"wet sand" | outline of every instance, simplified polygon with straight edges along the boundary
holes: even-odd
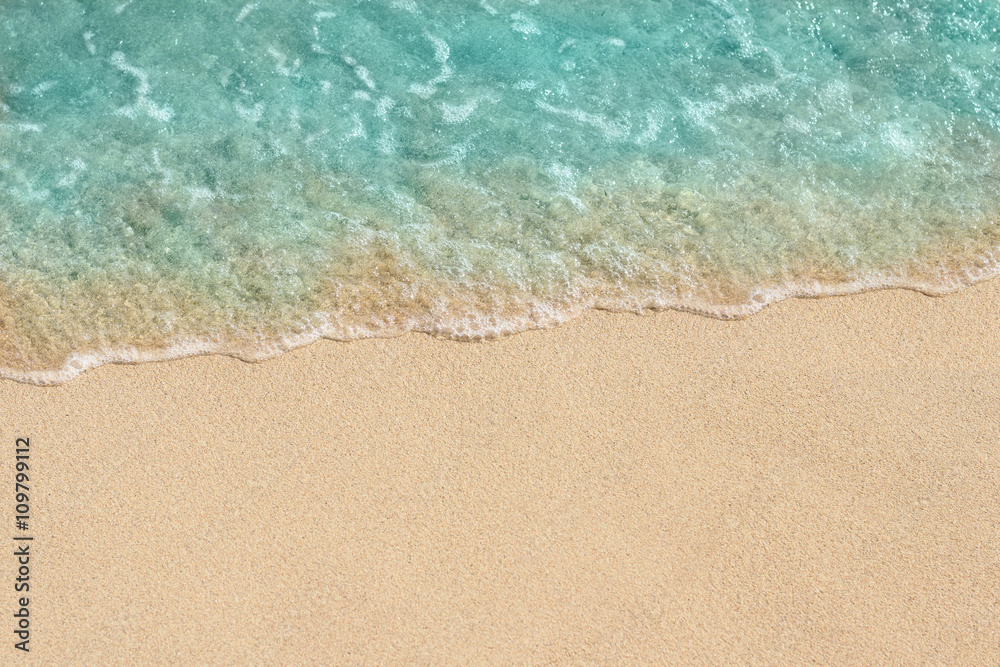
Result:
[[[995,280],[940,299],[902,291],[784,302],[744,321],[724,322],[672,311],[645,316],[596,312],[562,327],[481,343],[455,343],[412,334],[397,339],[315,344],[259,365],[213,356],[134,366],[105,366],[57,388],[0,382],[0,424],[9,489],[2,512],[13,526],[13,439],[30,436],[32,486],[31,655],[36,664],[395,664],[880,663],[992,663],[1000,657],[1000,281]],[[9,627],[3,653],[13,657],[14,591],[6,584],[0,607]]]

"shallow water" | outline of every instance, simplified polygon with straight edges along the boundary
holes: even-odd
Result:
[[[680,308],[718,317],[744,317],[781,298],[899,286],[940,294],[997,273],[1000,146],[1000,4],[989,2],[582,1],[552,0],[195,1],[23,2],[0,3],[0,375],[29,382],[60,382],[98,364],[220,352],[261,359],[323,336],[343,340],[418,331],[472,340],[563,322],[586,309]]]

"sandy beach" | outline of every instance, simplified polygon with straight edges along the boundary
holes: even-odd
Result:
[[[8,483],[2,514],[12,538],[14,438],[30,437],[32,486],[31,651],[27,657],[13,648],[14,591],[3,584],[4,664],[778,664],[989,664],[1000,656],[1000,280],[937,299],[904,290],[781,303],[747,320],[728,323],[672,311],[643,316],[594,312],[563,327],[481,343],[455,343],[421,335],[346,343],[321,342],[259,365],[211,356],[136,366],[104,366],[58,388],[0,382],[0,425]],[[8,555],[3,571],[13,578],[15,559]]]

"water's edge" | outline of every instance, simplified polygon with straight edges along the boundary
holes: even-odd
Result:
[[[931,297],[943,297],[1000,275],[1000,247],[996,247],[981,263],[986,266],[971,266],[951,274],[948,279],[938,282],[920,281],[883,273],[867,274],[849,282],[826,284],[817,281],[784,284],[758,288],[745,303],[714,306],[705,303],[672,301],[667,299],[623,300],[615,302],[599,300],[562,311],[551,312],[548,318],[528,320],[521,318],[503,324],[497,334],[502,336],[560,326],[592,310],[637,313],[673,310],[721,320],[738,320],[753,316],[769,306],[794,298],[818,298],[854,295],[876,291],[899,289],[911,290]],[[250,363],[263,362],[322,339],[344,342],[374,338],[394,338],[410,333],[422,333],[459,342],[480,342],[494,340],[497,336],[459,336],[454,334],[454,325],[446,328],[432,322],[422,325],[418,323],[406,328],[372,331],[365,335],[345,337],[342,331],[333,331],[329,325],[320,325],[307,332],[282,336],[273,339],[221,340],[214,336],[180,338],[161,348],[143,350],[127,346],[71,353],[59,369],[23,370],[0,367],[0,378],[41,386],[52,386],[69,382],[89,370],[108,364],[137,364],[168,361],[195,356],[219,355],[228,356]]]

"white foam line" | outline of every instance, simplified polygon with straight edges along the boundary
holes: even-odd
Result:
[[[257,123],[263,118],[265,107],[262,103],[257,103],[251,108],[245,107],[237,102],[234,102],[234,108],[240,117],[252,123]]]
[[[244,5],[238,14],[236,18],[236,22],[242,22],[253,11],[258,7],[259,3],[255,2],[251,2]]]
[[[570,37],[565,40],[557,49],[557,53],[562,54],[565,49],[571,48],[579,41],[575,38]]]
[[[717,101],[695,102],[687,98],[681,98],[687,116],[696,124],[714,131],[718,129],[708,121],[734,104],[754,102],[761,98],[773,98],[779,95],[778,89],[771,85],[757,84],[750,84],[739,89],[734,93],[722,84],[713,91],[721,99]]]
[[[56,187],[69,187],[75,184],[79,177],[87,168],[86,164],[81,158],[76,158],[70,162],[71,171],[57,182]]]
[[[43,126],[35,123],[0,123],[0,128],[13,130],[23,132],[30,132],[41,133],[43,129]]]
[[[316,141],[320,139],[330,132],[329,128],[325,128],[310,135],[306,138],[304,142],[306,145],[310,145]]]
[[[398,9],[409,12],[410,13],[416,15],[420,13],[419,7],[414,0],[393,0],[392,7]]]
[[[475,98],[461,105],[453,105],[442,102],[438,104],[442,112],[442,121],[448,124],[457,124],[465,122],[475,111],[480,101],[480,98]]]
[[[397,144],[395,136],[395,130],[391,126],[381,134],[376,144],[376,147],[379,152],[384,155],[392,155],[396,153],[397,149]]]
[[[627,129],[623,124],[610,122],[602,116],[588,113],[577,109],[567,110],[552,106],[540,100],[535,104],[543,110],[552,113],[569,117],[581,123],[594,126],[601,130],[604,135],[610,139],[617,140],[622,140],[627,134]]]
[[[448,45],[444,40],[433,35],[426,31],[425,32],[425,36],[431,41],[434,46],[435,52],[435,60],[442,65],[446,63],[450,56],[450,49]]]
[[[189,186],[182,189],[189,197],[189,207],[193,207],[202,202],[207,201],[213,201],[216,197],[216,193],[206,187],[197,187]]]
[[[374,92],[376,89],[376,85],[369,72],[366,68],[358,63],[354,58],[347,54],[343,54],[341,57],[344,63],[351,67],[358,79],[368,88]]]
[[[384,96],[376,103],[375,113],[377,117],[385,119],[388,113],[395,107],[396,103],[391,97]]]
[[[413,93],[424,99],[428,99],[436,93],[437,86],[444,83],[449,80],[452,75],[453,71],[448,62],[450,55],[450,49],[447,43],[443,40],[431,34],[425,30],[424,34],[431,42],[434,47],[435,53],[434,59],[441,65],[441,70],[439,75],[425,84],[412,84],[409,88],[409,92]]]
[[[510,16],[512,21],[511,28],[516,31],[521,33],[526,36],[540,34],[540,31],[534,22],[527,15],[522,12],[516,12]]]
[[[337,315],[332,313],[316,313],[313,318],[318,322],[307,332],[270,339],[259,338],[239,343],[226,343],[212,337],[183,337],[161,349],[139,351],[131,345],[70,354],[62,368],[55,370],[26,371],[0,367],[0,377],[28,384],[53,385],[70,381],[87,371],[106,364],[132,364],[163,361],[193,356],[215,354],[230,356],[246,362],[257,362],[277,357],[286,352],[324,338],[342,341],[366,338],[390,338],[414,331],[456,340],[480,340],[532,330],[559,326],[587,311],[596,309],[620,312],[635,312],[672,309],[720,319],[739,319],[751,316],[772,304],[791,298],[807,298],[848,295],[883,289],[907,289],[933,296],[941,296],[1000,275],[1000,263],[993,258],[1000,256],[1000,247],[991,251],[988,268],[960,272],[945,284],[909,280],[904,277],[887,273],[870,273],[841,284],[824,284],[814,280],[757,288],[743,304],[715,305],[650,291],[620,298],[590,298],[568,307],[542,301],[524,305],[525,315],[488,323],[489,315],[444,317],[432,312],[425,316],[394,323],[391,328],[339,324]]]
[[[169,122],[174,114],[170,107],[161,107],[147,99],[150,88],[146,72],[127,63],[122,52],[115,52],[110,59],[111,64],[120,70],[138,79],[138,85],[136,90],[137,101],[132,105],[115,110],[115,115],[123,115],[130,118],[135,118],[140,113],[144,113],[150,117],[163,122]]]
[[[368,137],[367,132],[361,119],[358,113],[352,114],[352,119],[354,122],[354,126],[351,131],[344,138],[345,142],[356,138],[367,139]]]
[[[40,97],[50,90],[56,86],[58,82],[54,81],[45,81],[35,86],[31,91],[33,95]]]
[[[647,129],[641,134],[634,139],[637,145],[643,146],[656,141],[662,128],[664,114],[661,109],[655,108],[647,112]]]
[[[153,164],[156,170],[163,175],[162,182],[161,180],[162,185],[167,186],[173,182],[173,172],[165,167],[162,163],[158,151],[155,147],[152,151]]]
[[[268,54],[272,56],[277,61],[276,66],[277,71],[284,76],[298,78],[302,77],[294,72],[301,66],[301,59],[296,59],[290,68],[287,64],[287,55],[277,50],[274,46],[268,47]]]

